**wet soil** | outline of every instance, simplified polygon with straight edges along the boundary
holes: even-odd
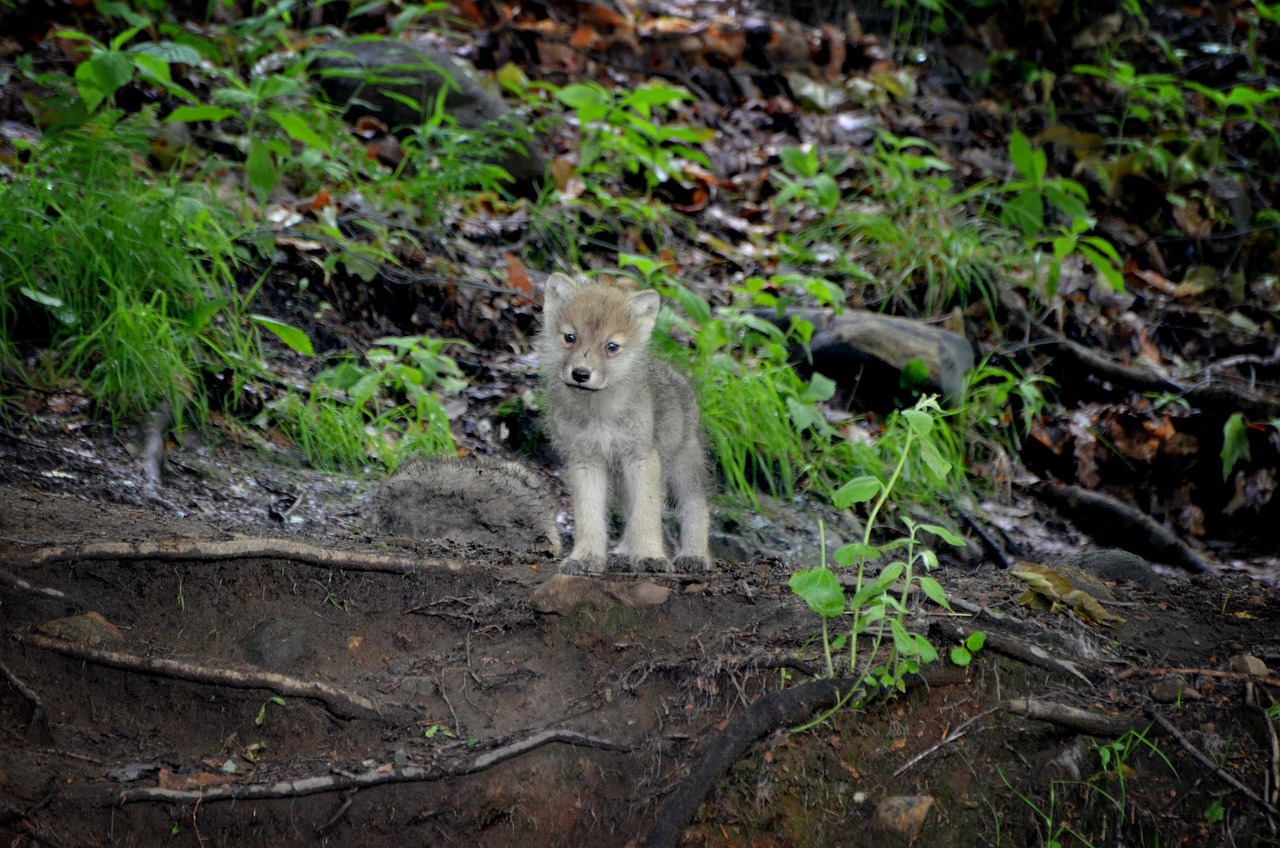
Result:
[[[816,618],[786,587],[792,571],[811,564],[766,558],[720,564],[711,576],[610,575],[619,582],[664,586],[671,595],[655,607],[585,602],[558,613],[538,612],[531,597],[556,571],[545,555],[375,538],[364,530],[372,480],[324,477],[234,446],[174,446],[167,485],[153,496],[131,482],[129,445],[88,439],[6,439],[0,445],[0,563],[10,578],[68,595],[51,599],[6,579],[0,590],[0,830],[12,845],[639,845],[680,780],[743,711],[767,693],[800,685],[820,662]],[[967,669],[946,663],[947,638],[933,635],[945,657],[902,695],[795,734],[783,726],[752,745],[717,784],[681,832],[689,845],[883,845],[1033,845],[1278,844],[1258,800],[1274,802],[1276,719],[1265,716],[1280,690],[1275,672],[1230,672],[1230,658],[1249,653],[1275,668],[1280,661],[1280,607],[1273,589],[1239,575],[1159,578],[1149,589],[1122,581],[1103,588],[1126,623],[1100,632],[1061,612],[1034,612],[1016,604],[1025,586],[994,566],[951,563],[935,574],[952,597],[1006,616],[973,619],[926,605],[917,626],[962,624],[1075,663],[1081,676],[1052,671],[988,645]],[[37,558],[42,547],[185,540],[189,546],[267,538],[317,546],[336,559],[319,565],[280,553],[214,560],[189,555]],[[179,671],[129,670],[102,660],[107,654],[186,663],[175,668],[277,674],[351,694],[372,711],[306,692],[216,683]],[[1098,750],[1119,736],[1027,717],[1008,705],[1035,698],[1130,722],[1145,735],[1114,750],[1107,769]],[[932,798],[919,830],[876,814],[883,802],[902,795]],[[404,572],[366,570],[354,558],[374,554],[397,558]],[[1260,798],[1234,790],[1187,751],[1193,748]],[[1183,734],[1185,745],[1154,722],[1156,715]],[[546,730],[574,731],[537,744]]]

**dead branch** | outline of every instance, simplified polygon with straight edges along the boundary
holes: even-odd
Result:
[[[88,609],[89,607],[79,600],[67,594],[53,588],[36,585],[0,569],[0,584],[21,592],[50,600],[59,601],[70,607]]]
[[[1067,513],[1075,525],[1100,543],[1119,547],[1141,556],[1198,573],[1212,572],[1212,568],[1170,529],[1134,507],[1102,494],[1071,485],[1039,482],[1025,488],[1048,504]]]
[[[1131,718],[1082,709],[1052,702],[1035,699],[1013,699],[1002,702],[1002,707],[1006,712],[1041,721],[1049,722],[1086,735],[1101,737],[1120,737],[1131,731],[1140,732],[1146,727],[1147,722],[1138,722]]]
[[[1235,409],[1253,418],[1270,419],[1280,417],[1280,400],[1255,393],[1233,382],[1204,382],[1189,386],[1181,384],[1150,368],[1123,364],[1070,340],[1031,318],[1028,312],[1011,292],[1001,289],[1000,304],[1014,320],[1016,331],[1041,345],[1051,347],[1057,359],[1079,366],[1105,381],[1134,391],[1170,393],[1183,398],[1193,405],[1205,410]]]
[[[313,699],[322,703],[334,714],[343,718],[374,718],[382,716],[378,705],[365,697],[318,681],[310,681],[272,672],[213,668],[179,660],[143,656],[81,645],[39,634],[11,634],[21,644],[106,666],[151,675],[204,684],[246,689],[267,689],[283,695]]]
[[[767,695],[755,702],[730,722],[729,726],[709,743],[707,749],[658,812],[654,826],[643,843],[643,848],[669,848],[677,843],[679,831],[684,827],[715,783],[753,742],[775,729],[800,722],[819,710],[832,706],[857,687],[857,681],[850,678],[816,680]]]
[[[6,552],[4,562],[21,568],[69,561],[140,560],[211,562],[239,559],[281,559],[306,564],[348,570],[398,573],[412,573],[427,567],[460,568],[460,564],[448,559],[409,557],[327,549],[286,539],[262,538],[246,538],[221,541],[185,539],[116,543],[100,543],[44,547],[25,552]]]
[[[1181,731],[1152,706],[1148,706],[1145,711],[1148,716],[1177,741],[1185,751],[1234,790],[1242,794],[1260,806],[1267,814],[1273,826],[1276,817],[1280,817],[1280,810],[1275,807],[1228,772],[1221,768],[1191,743]]]
[[[1273,687],[1280,687],[1280,678],[1268,677],[1242,672],[1236,672],[1212,669],[1189,668],[1179,667],[1165,667],[1148,669],[1136,668],[1126,669],[1115,674],[1116,679],[1127,679],[1136,675],[1151,676],[1170,676],[1175,675],[1212,677],[1229,680],[1237,680],[1243,682],[1250,682]]]
[[[99,806],[149,801],[183,804],[204,804],[216,801],[255,799],[283,799],[328,792],[353,790],[394,783],[426,782],[474,774],[553,742],[612,751],[632,751],[633,745],[564,729],[547,729],[527,738],[506,744],[481,754],[426,766],[386,764],[377,765],[357,773],[338,773],[265,783],[233,784],[188,790],[155,787],[128,789],[118,795],[104,794],[87,795],[68,800],[69,804]]]
[[[1000,634],[987,632],[984,649],[991,650],[1030,665],[1048,670],[1074,678],[1092,687],[1093,683],[1075,664],[1068,660],[1052,656],[1037,646],[1021,642]],[[974,628],[967,628],[947,620],[936,620],[930,623],[930,632],[951,641],[962,642],[973,632]]]

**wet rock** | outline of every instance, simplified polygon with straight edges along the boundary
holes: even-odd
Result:
[[[516,550],[559,551],[559,533],[555,523],[556,503],[536,474],[518,463],[476,458],[416,460],[405,465],[386,482],[375,499],[375,524],[379,533],[426,540],[445,539],[460,543],[473,543]]]
[[[875,813],[875,826],[882,834],[897,843],[905,845],[915,840],[919,835],[935,800],[932,796],[919,795],[917,796],[894,796],[886,798],[878,804]]]
[[[809,321],[815,326],[806,357],[798,361],[798,367],[820,373],[836,381],[840,391],[838,398],[847,404],[856,395],[859,406],[865,408],[892,408],[896,401],[909,400],[910,393],[903,390],[904,367],[919,360],[926,367],[919,385],[911,387],[923,392],[940,394],[945,402],[953,405],[963,400],[965,376],[976,365],[973,347],[963,335],[918,320],[860,310],[846,310],[838,315],[829,310],[792,310],[781,316],[770,310],[757,310],[756,314],[787,329],[796,318]]]
[[[502,98],[483,87],[474,71],[446,52],[427,44],[410,44],[388,39],[343,39],[324,45],[310,64],[312,71],[329,100],[345,107],[345,118],[352,122],[366,115],[377,119],[391,129],[421,125],[432,116],[439,96],[444,91],[444,112],[462,128],[476,130],[494,127],[495,141],[525,138],[523,146],[518,142],[496,147],[487,160],[504,168],[517,182],[541,181],[547,166],[546,157],[537,147],[523,119],[506,105]]]
[[[1150,689],[1150,696],[1156,703],[1178,703],[1199,700],[1201,697],[1200,693],[1190,686],[1182,676],[1175,676],[1162,679],[1154,683]]]
[[[1122,549],[1106,549],[1081,555],[1073,562],[1080,568],[1090,572],[1102,580],[1111,581],[1128,581],[1146,589],[1157,590],[1163,588],[1164,584],[1162,579],[1152,568],[1151,564],[1141,556]]]
[[[1228,665],[1229,670],[1236,673],[1260,676],[1269,676],[1269,670],[1266,664],[1258,658],[1247,654],[1231,656]]]
[[[99,613],[91,611],[87,613],[44,622],[37,627],[40,632],[69,642],[90,647],[111,646],[125,642],[124,634],[114,625],[109,622]]]
[[[301,658],[306,648],[307,636],[305,630],[293,623],[283,619],[272,618],[260,622],[243,638],[242,643],[246,660],[255,665],[268,668],[282,668]]]
[[[631,583],[608,581],[590,577],[560,574],[552,577],[536,589],[531,598],[531,603],[535,611],[546,614],[568,614],[583,605],[598,609],[607,609],[613,607],[640,607],[659,606],[667,602],[671,594],[670,588],[646,581]]]

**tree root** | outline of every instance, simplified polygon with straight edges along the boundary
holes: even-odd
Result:
[[[448,559],[385,555],[327,549],[286,539],[266,538],[249,538],[223,541],[178,539],[156,541],[55,546],[44,547],[22,552],[9,551],[3,556],[6,563],[23,568],[62,562],[92,560],[144,560],[209,562],[239,559],[283,559],[300,563],[356,571],[370,571],[402,574],[415,572],[425,567],[461,568],[460,563]]]
[[[1196,573],[1213,572],[1212,568],[1170,529],[1139,510],[1106,495],[1070,485],[1041,482],[1028,487],[1029,491],[1046,503],[1067,513],[1078,527],[1102,544],[1117,546],[1136,554]]]
[[[143,656],[81,645],[39,634],[11,634],[21,644],[106,666],[157,676],[205,684],[247,689],[267,689],[283,695],[306,698],[321,702],[335,715],[344,718],[379,718],[383,713],[376,703],[365,697],[321,682],[305,680],[271,672],[212,668],[178,660]]]
[[[676,844],[679,832],[688,822],[715,783],[752,743],[777,728],[798,723],[819,710],[837,704],[841,695],[853,690],[858,683],[850,678],[816,680],[766,695],[752,704],[731,722],[723,732],[713,739],[697,763],[660,809],[653,827],[641,848],[667,848]]]
[[[338,773],[265,783],[233,784],[189,790],[156,787],[128,789],[118,794],[89,795],[68,799],[66,804],[84,806],[105,806],[145,801],[185,804],[207,803],[228,800],[286,799],[321,793],[354,790],[393,783],[426,782],[474,774],[553,742],[614,751],[631,751],[632,745],[563,729],[549,729],[483,753],[427,766],[386,764],[374,766],[358,773]]]

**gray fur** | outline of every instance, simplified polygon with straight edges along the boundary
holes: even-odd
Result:
[[[518,463],[474,457],[465,459],[418,459],[405,464],[387,481],[375,498],[376,526],[380,533],[420,539],[441,539],[513,549],[544,550],[559,554],[559,535],[555,522],[555,503],[536,474]]]
[[[606,569],[609,489],[621,488],[627,520],[623,536],[612,556],[633,568],[673,569],[664,547],[661,520],[664,493],[669,493],[677,504],[680,521],[680,544],[675,558],[682,568],[709,569],[708,541],[707,474],[701,424],[695,393],[686,377],[647,351],[660,301],[654,291],[626,292],[612,287],[581,282],[557,273],[548,279],[541,348],[544,384],[547,390],[547,424],[553,446],[565,462],[575,515],[575,546],[560,567],[564,573],[601,573]]]

